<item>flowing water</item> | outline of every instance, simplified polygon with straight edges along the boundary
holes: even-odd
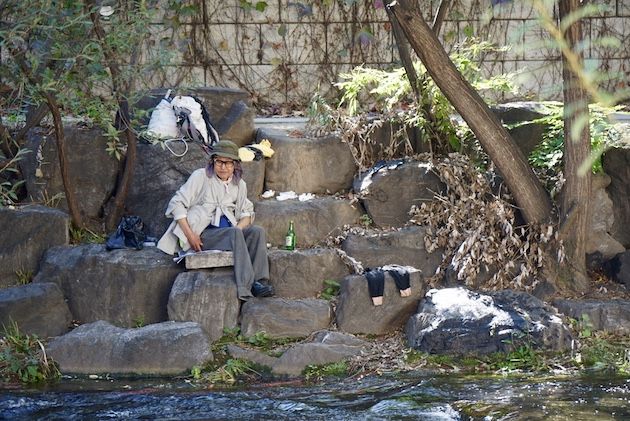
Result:
[[[202,420],[503,420],[630,420],[630,379],[615,377],[532,377],[462,376],[452,375],[422,375],[398,377],[369,377],[359,380],[345,380],[313,386],[254,385],[244,389],[220,390],[205,389],[185,382],[159,381],[128,382],[117,380],[88,380],[66,379],[48,388],[0,390],[0,419],[23,420],[100,420],[123,419]]]

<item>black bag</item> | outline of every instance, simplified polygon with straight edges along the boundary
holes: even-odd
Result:
[[[141,218],[137,216],[123,216],[118,226],[116,232],[109,236],[106,242],[106,249],[108,250],[128,248],[134,248],[138,250],[142,249],[145,241],[147,237],[144,231],[144,224]]]

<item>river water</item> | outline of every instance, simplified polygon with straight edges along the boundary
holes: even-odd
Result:
[[[88,380],[64,379],[55,385],[37,389],[0,389],[0,419],[21,420],[107,420],[115,419],[190,420],[514,420],[630,420],[630,379],[617,377],[565,377],[428,375],[415,374],[402,377],[373,376],[358,380],[338,380],[313,386],[260,384],[238,389],[221,390],[209,389],[185,382],[161,381]]]

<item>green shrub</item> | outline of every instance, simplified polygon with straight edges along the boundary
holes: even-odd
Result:
[[[55,362],[47,356],[43,343],[38,339],[36,335],[28,335],[20,333],[17,323],[13,322],[9,327],[4,326],[4,332],[3,336],[0,340],[0,374],[3,381],[27,383],[34,383],[58,379],[60,376],[60,372]]]

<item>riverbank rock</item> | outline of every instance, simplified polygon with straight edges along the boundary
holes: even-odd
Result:
[[[329,280],[340,281],[351,272],[334,249],[323,248],[314,248],[293,251],[281,250],[269,250],[270,283],[274,286],[276,296],[287,298],[314,298],[326,288],[324,281]]]
[[[65,212],[55,209],[38,205],[31,205],[12,209],[5,207],[0,207],[0,231],[2,235],[2,241],[0,241],[0,288],[16,285],[21,277],[26,282],[39,271],[40,262],[46,251],[51,247],[61,245],[67,245],[69,241],[69,217]]]
[[[367,279],[362,275],[350,275],[342,281],[336,312],[337,327],[343,332],[382,335],[402,327],[416,310],[419,300],[425,295],[426,287],[420,272],[411,272],[410,276],[411,296],[402,297],[389,273],[385,274],[383,302],[382,306],[374,306],[369,293]]]
[[[316,139],[293,137],[288,136],[285,131],[270,129],[259,129],[257,135],[257,141],[264,139],[270,140],[275,154],[267,161],[266,176],[266,189],[278,192],[293,191],[297,193],[330,194],[350,190],[352,186],[352,181],[357,168],[349,146],[336,136],[330,136]]]
[[[228,345],[228,352],[234,358],[239,358],[251,361],[271,368],[272,373],[279,375],[299,376],[308,365],[321,365],[338,362],[358,354],[364,349],[366,342],[351,335],[332,331],[320,331],[315,334],[312,342],[300,343],[289,348],[279,357],[273,357],[256,350],[243,348],[233,345]]]
[[[285,236],[291,220],[295,221],[295,229],[297,237],[297,248],[304,248],[316,246],[330,235],[341,232],[342,225],[352,225],[358,223],[362,213],[358,206],[351,204],[349,200],[326,197],[318,197],[308,201],[291,200],[279,201],[274,199],[258,201],[255,205],[256,218],[255,223],[265,229],[268,242],[275,246],[284,246]]]
[[[429,291],[418,307],[418,312],[409,319],[405,330],[409,346],[427,353],[462,355],[482,355],[497,352],[508,352],[522,343],[555,351],[567,349],[572,339],[571,334],[553,308],[527,293],[508,290],[482,294],[462,288],[446,288],[441,290],[433,289]]]
[[[64,119],[64,129],[67,173],[77,200],[77,206],[85,225],[99,233],[102,228],[101,219],[104,207],[115,188],[119,162],[107,152],[108,139],[103,130],[97,127],[87,127],[82,123],[75,120]],[[19,164],[25,179],[29,200],[64,210],[68,209],[63,186],[55,136],[39,129],[29,131],[25,147],[33,152],[25,155]]]
[[[552,304],[562,313],[576,320],[585,328],[622,335],[630,335],[630,301],[618,299],[606,300],[581,300],[555,299]]]
[[[307,299],[291,300],[280,298],[249,299],[242,307],[241,314],[241,334],[246,337],[253,336],[257,333],[263,331],[271,338],[296,338],[305,337],[316,331],[327,328],[332,320],[332,310],[328,301],[317,299]]]
[[[53,282],[59,285],[65,296],[74,319],[84,323],[105,320],[119,326],[130,327],[140,324],[150,324],[168,320],[167,309],[168,297],[175,278],[183,269],[175,264],[170,257],[154,247],[148,247],[141,250],[127,249],[107,251],[104,245],[96,244],[77,246],[60,246],[49,249],[45,256],[40,269],[33,282]]]
[[[359,194],[364,207],[375,224],[380,227],[401,227],[409,221],[409,211],[413,205],[419,205],[424,201],[433,200],[434,196],[446,188],[437,175],[431,171],[430,164],[423,162],[415,161],[395,160],[379,163],[356,179],[354,185],[354,191]]]
[[[237,326],[240,308],[235,281],[232,270],[223,269],[191,271],[180,273],[175,280],[168,301],[168,319],[174,321],[191,321],[199,323],[212,342],[220,338],[223,334],[224,328],[233,328]]]
[[[59,286],[53,283],[33,283],[0,290],[0,325],[9,328],[14,321],[22,334],[36,335],[41,338],[56,336],[66,333],[69,329],[72,317]]]
[[[610,232],[613,238],[618,241],[626,248],[630,248],[630,211],[630,177],[630,149],[622,148],[611,148],[604,153],[602,157],[602,165],[605,173],[611,177],[611,183],[606,189],[613,204],[614,222]],[[625,126],[624,133],[625,138],[630,138],[630,126],[626,125],[616,125],[620,127]]]
[[[440,265],[442,258],[440,249],[432,253],[427,252],[424,243],[424,239],[426,228],[421,226],[409,226],[398,230],[382,232],[378,231],[369,232],[365,235],[350,234],[343,242],[341,247],[348,255],[362,263],[363,267],[369,267],[373,268],[390,264],[409,266],[419,269],[424,274],[432,275]]]
[[[194,366],[200,366],[213,358],[208,339],[199,324],[190,322],[183,323],[171,322],[158,323],[135,329],[127,329],[114,326],[104,321],[99,321],[80,326],[67,334],[56,338],[49,342],[47,350],[49,355],[59,364],[61,372],[65,374],[118,374],[141,375],[174,375],[188,372]]]
[[[628,289],[630,289],[630,250],[618,254],[608,261],[604,263],[603,267],[606,272],[614,281],[624,285]]]
[[[592,178],[591,195],[591,209],[590,233],[587,237],[586,246],[586,252],[589,254],[600,253],[604,259],[609,259],[620,253],[625,251],[624,246],[610,235],[615,220],[613,204],[605,188],[610,185],[611,179],[607,174],[600,175],[594,174]]]

